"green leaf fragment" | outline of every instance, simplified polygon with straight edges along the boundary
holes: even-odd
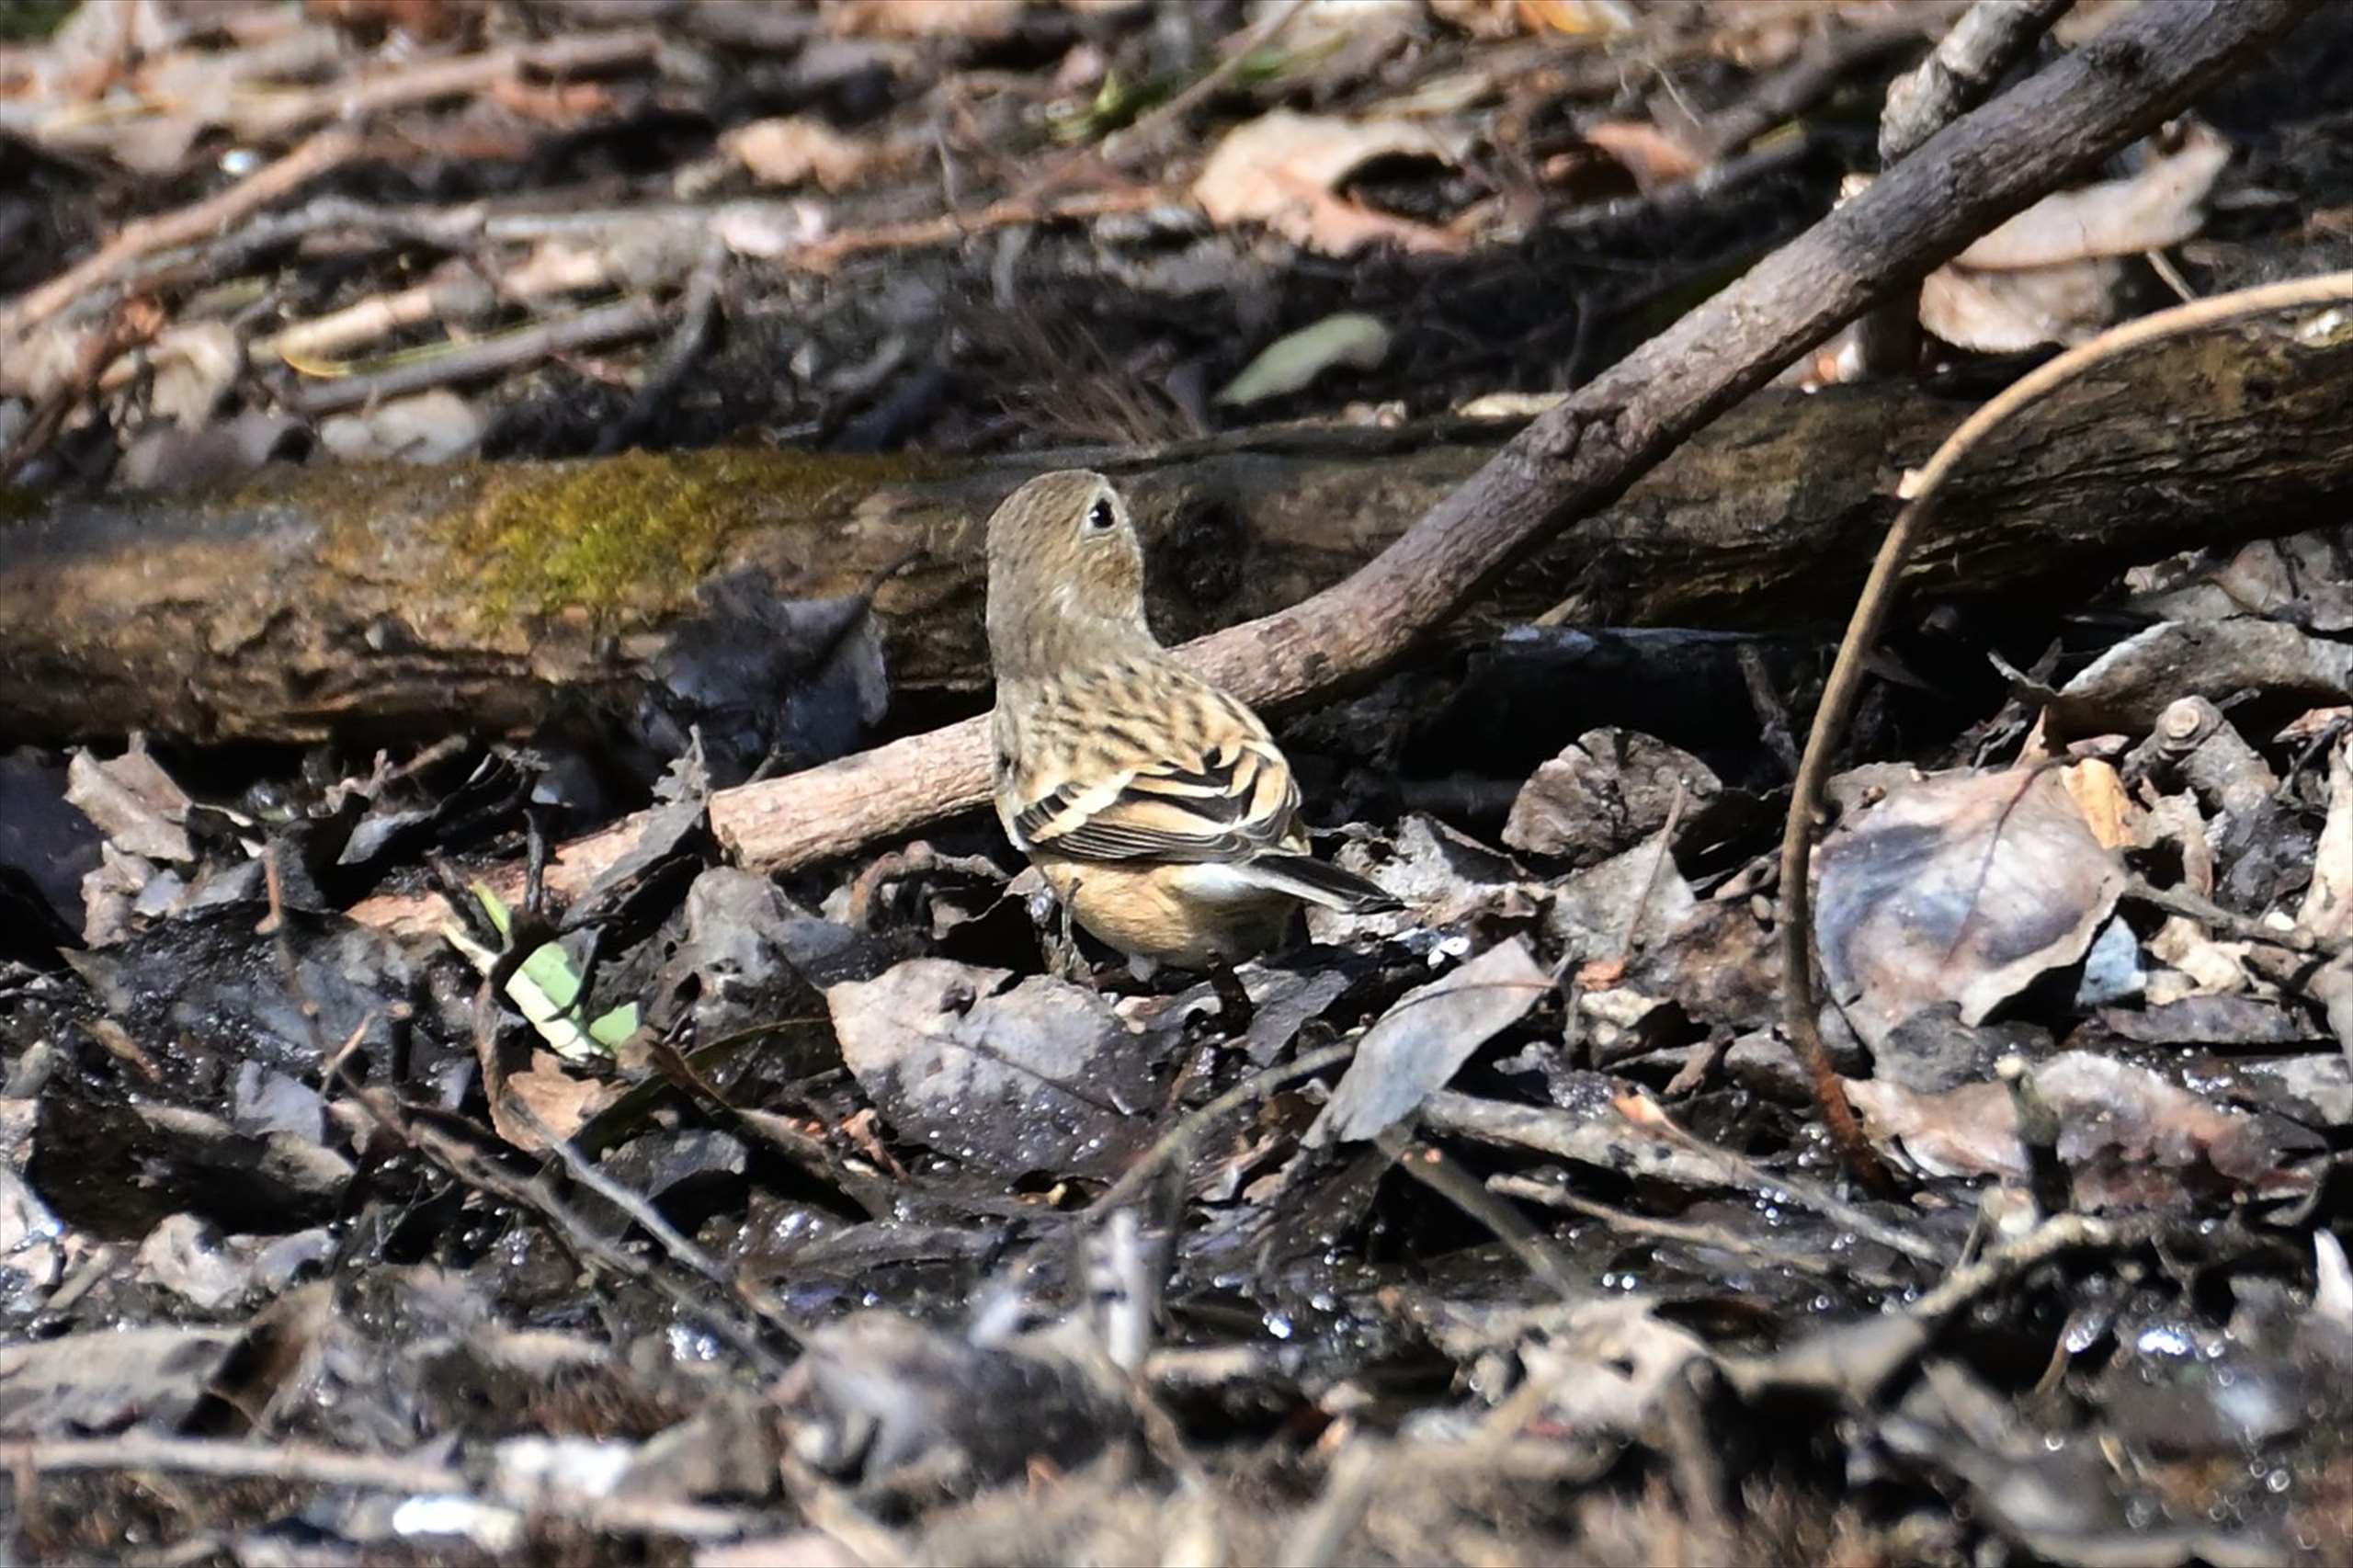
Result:
[[[1234,380],[1215,395],[1220,404],[1244,405],[1300,392],[1330,369],[1343,366],[1361,369],[1376,369],[1387,356],[1393,336],[1381,320],[1362,312],[1337,312],[1277,340],[1264,348]]]

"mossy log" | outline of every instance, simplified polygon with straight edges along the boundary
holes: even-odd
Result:
[[[1347,577],[1485,461],[1512,429],[1457,421],[1396,430],[1277,429],[1151,452],[1082,452],[984,460],[718,450],[553,464],[287,469],[223,494],[60,500],[0,521],[0,732],[17,741],[89,739],[141,729],[164,737],[293,742],[526,731],[559,715],[627,712],[660,677],[667,653],[709,619],[722,578],[792,602],[869,596],[893,692],[918,716],[976,704],[984,689],[983,521],[998,497],[1037,468],[1083,462],[1114,471],[1130,488],[1149,539],[1154,622],[1171,642],[1274,611]],[[2037,409],[1974,460],[1915,576],[1958,594],[2062,595],[2124,562],[2342,520],[2353,480],[2353,347],[2261,328],[2155,347]],[[1843,615],[1908,465],[1922,460],[1970,405],[1908,384],[1757,394],[1499,584],[1464,628],[1553,610],[1582,623],[1784,626]]]

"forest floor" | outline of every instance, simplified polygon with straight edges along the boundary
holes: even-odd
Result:
[[[1915,599],[1898,613],[1830,788],[1813,926],[1836,1069],[1894,1189],[1851,1180],[1781,1030],[1777,840],[1843,603],[1786,626],[1481,624],[1338,701],[1279,716],[1324,853],[1396,893],[1401,913],[1311,917],[1303,942],[1222,976],[1054,973],[1052,909],[984,813],[812,867],[745,867],[712,825],[711,791],[980,710],[978,683],[911,694],[828,631],[787,749],[643,722],[484,734],[468,715],[331,713],[323,744],[85,731],[0,710],[0,1514],[22,1559],[242,1564],[633,1559],[668,1562],[2293,1562],[2353,1554],[2353,1272],[2334,1227],[2353,1116],[2353,528],[2106,564],[2094,587]],[[1967,8],[1919,0],[825,1],[788,7],[642,0],[99,0],[0,3],[0,551],[68,503],[248,494],[288,472],[469,474],[750,448],[971,465],[1482,421],[1514,431],[1820,219],[1876,161],[1887,93]],[[1962,413],[2060,344],[2162,303],[2343,266],[2353,250],[2353,10],[2325,6],[2288,40],[2044,214],[2028,262],[1975,250],[1926,286],[1918,364],[1859,377],[1848,339],[1792,363],[1757,403],[1927,385]],[[479,881],[636,809],[638,847],[568,905],[489,897]],[[2340,322],[2277,325],[2280,404],[2352,374]],[[447,930],[398,933],[351,913],[390,889],[443,894]],[[2137,9],[2079,0],[2025,71]],[[2116,461],[2157,511],[2200,480]],[[2297,510],[2334,521],[2353,456]]]

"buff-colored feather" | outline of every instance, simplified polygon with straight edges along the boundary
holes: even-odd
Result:
[[[1142,551],[1124,502],[1101,474],[1074,470],[1039,476],[1014,492],[989,521],[988,631],[998,687],[994,716],[995,803],[1006,830],[1092,933],[1134,957],[1193,967],[1245,957],[1279,942],[1300,900],[1359,910],[1394,904],[1374,884],[1309,858],[1296,782],[1282,754],[1255,713],[1160,648],[1145,619]]]

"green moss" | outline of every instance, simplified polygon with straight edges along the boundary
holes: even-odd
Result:
[[[74,9],[74,0],[0,0],[0,41],[14,43],[37,43],[48,39]]]
[[[480,585],[480,608],[493,617],[582,608],[598,616],[625,606],[656,611],[683,602],[697,583],[719,562],[730,540],[751,528],[791,523],[843,496],[923,477],[930,462],[906,455],[827,455],[723,449],[686,453],[635,453],[582,463],[514,468],[484,465],[482,496],[473,509],[453,519],[452,562]]]

